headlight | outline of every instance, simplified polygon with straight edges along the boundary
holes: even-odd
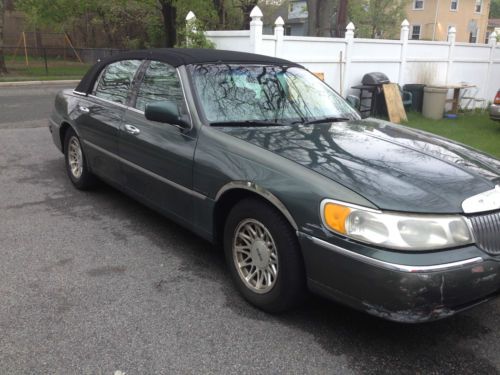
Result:
[[[356,240],[388,248],[406,250],[430,250],[461,246],[473,242],[472,236],[465,218],[459,215],[438,215],[416,214],[389,213],[330,200],[324,200],[321,205],[321,214],[324,225],[330,230]]]

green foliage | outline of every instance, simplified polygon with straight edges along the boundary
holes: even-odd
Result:
[[[349,7],[348,12],[350,21],[355,24],[357,37],[394,39],[398,37],[401,23],[406,17],[405,9],[410,0],[360,0],[358,1],[349,1]]]
[[[195,20],[190,22],[188,26],[182,29],[178,34],[180,42],[175,46],[181,48],[208,48],[212,49],[215,48],[215,44],[211,41],[207,39],[204,33],[204,27],[203,23],[198,20]]]
[[[489,18],[500,18],[500,0],[491,0]]]

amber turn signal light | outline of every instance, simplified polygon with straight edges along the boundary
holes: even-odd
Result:
[[[348,207],[333,203],[327,203],[324,207],[323,217],[326,225],[331,229],[337,232],[343,234],[347,234],[345,226],[346,220],[350,213],[351,213],[351,209]]]

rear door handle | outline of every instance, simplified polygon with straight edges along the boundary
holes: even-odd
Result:
[[[128,124],[125,124],[124,127],[125,131],[133,135],[136,135],[140,133],[140,130],[136,127],[132,125]]]
[[[88,113],[90,112],[89,108],[82,106],[79,105],[78,108],[79,111],[84,113]]]

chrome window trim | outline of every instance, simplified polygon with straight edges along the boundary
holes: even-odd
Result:
[[[83,96],[87,96],[89,94],[75,90],[73,90],[73,93],[77,95]]]
[[[370,265],[394,271],[410,273],[428,273],[451,270],[463,267],[463,266],[481,263],[485,260],[481,257],[476,257],[460,261],[426,266],[418,266],[404,265],[382,261],[341,247],[330,243],[321,239],[300,232],[299,235],[309,239],[315,244],[337,253]]]
[[[122,108],[127,109],[130,107],[121,103],[115,102],[99,97],[92,94],[89,94],[88,97],[100,100],[106,103],[115,105]]]
[[[462,203],[462,208],[465,213],[475,213],[491,211],[495,210],[500,209],[500,185],[496,185],[493,189],[477,194],[466,199]],[[484,199],[489,200],[484,204]]]
[[[161,176],[153,172],[141,167],[136,164],[129,161],[88,141],[84,140],[84,144],[119,161],[120,162],[129,166],[143,173],[164,183],[184,192],[193,196],[199,199],[205,200],[207,197],[204,195],[191,189],[185,187],[179,184]]]
[[[267,200],[271,203],[281,212],[296,231],[298,230],[298,226],[290,213],[286,207],[275,195],[263,188],[249,181],[233,181],[226,184],[220,188],[215,197],[215,201],[218,201],[225,192],[235,189],[242,189],[251,191],[261,196]]]
[[[186,92],[182,78],[180,68],[184,68],[184,73],[186,73],[185,66],[181,66],[176,68],[177,75],[181,85],[181,90],[183,94],[185,105],[187,109],[190,121],[190,127],[184,130],[189,131],[194,127],[194,126],[192,114],[189,105],[186,94]]]

